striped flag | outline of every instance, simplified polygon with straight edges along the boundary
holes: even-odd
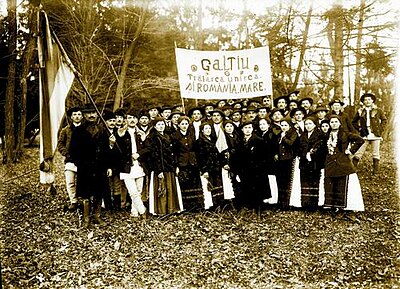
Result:
[[[40,162],[46,161],[51,161],[56,150],[57,144],[58,131],[65,111],[65,101],[74,80],[74,74],[73,67],[63,49],[55,37],[51,33],[47,16],[42,10],[38,15],[38,50],[39,66],[40,64],[39,76],[40,122]],[[42,176],[42,169],[41,172],[41,183],[48,183]]]

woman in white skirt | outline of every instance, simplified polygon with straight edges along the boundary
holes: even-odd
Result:
[[[325,164],[325,178],[324,182],[325,194],[325,201],[324,206],[332,209],[336,211],[343,209],[348,210],[363,211],[364,208],[362,196],[358,178],[351,160],[351,155],[355,153],[361,146],[364,142],[363,138],[357,134],[346,132],[341,129],[341,121],[340,117],[336,115],[332,115],[329,119],[331,129],[327,141],[327,154]]]

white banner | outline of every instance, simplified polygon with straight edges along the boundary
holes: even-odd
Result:
[[[270,59],[268,46],[253,49],[230,51],[201,51],[176,48],[175,50],[181,97],[185,98],[204,99],[229,99],[248,98],[268,95],[272,95],[272,83]]]

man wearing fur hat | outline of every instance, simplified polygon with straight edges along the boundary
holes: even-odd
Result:
[[[370,93],[366,93],[361,96],[360,100],[363,106],[359,108],[352,122],[354,126],[360,134],[366,141],[361,147],[355,154],[353,160],[353,162],[356,166],[363,155],[368,145],[371,144],[373,153],[373,174],[379,173],[380,147],[380,143],[382,139],[382,135],[386,125],[387,121],[385,113],[375,104],[376,98],[374,94]]]

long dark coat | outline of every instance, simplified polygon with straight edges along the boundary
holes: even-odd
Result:
[[[71,136],[71,140],[69,149],[69,153],[71,160],[77,167],[77,196],[86,199],[92,196],[100,197],[97,185],[100,171],[98,165],[98,140],[99,130],[96,123],[85,122],[85,123],[73,130]]]
[[[271,197],[271,192],[268,180],[268,173],[265,166],[266,160],[266,156],[264,150],[264,143],[262,139],[254,134],[246,142],[243,138],[237,147],[236,156],[231,169],[240,177],[240,194],[236,197],[239,207],[240,205],[252,208],[258,208],[263,204],[263,200]]]
[[[337,144],[335,150],[333,154],[328,153],[326,157],[325,166],[325,177],[340,177],[355,173],[355,169],[350,158],[350,156],[345,154],[346,149],[350,148],[351,153],[353,154],[364,144],[364,139],[357,134],[351,133],[344,131],[340,127],[338,134],[338,139]]]

